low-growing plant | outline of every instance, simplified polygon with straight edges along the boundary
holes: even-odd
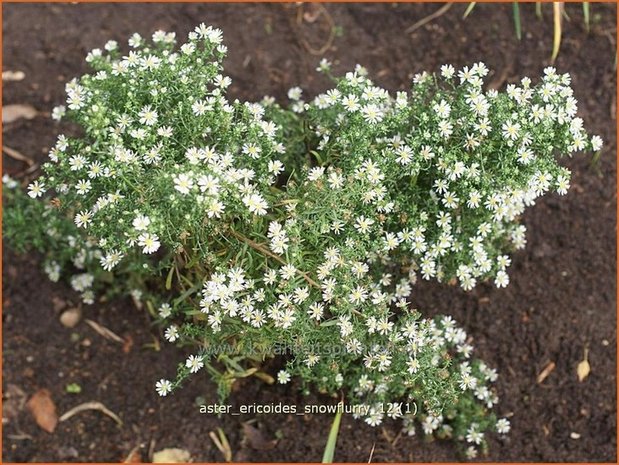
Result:
[[[54,282],[65,274],[87,305],[105,294],[130,295],[145,306],[162,326],[168,342],[194,347],[195,353],[179,366],[175,378],[156,381],[156,392],[166,397],[192,374],[207,369],[224,400],[236,379],[254,375],[268,382],[276,381],[261,369],[266,359],[285,354],[285,366],[275,377],[283,385],[296,376],[305,392],[342,393],[357,415],[375,427],[387,418],[403,418],[405,432],[414,435],[416,418],[424,434],[461,439],[470,458],[485,447],[486,431],[509,432],[509,422],[490,413],[498,398],[491,385],[498,373],[472,356],[471,341],[449,316],[426,318],[409,304],[412,287],[418,278],[457,283],[467,291],[488,279],[501,288],[508,284],[509,251],[525,246],[525,227],[519,222],[524,209],[548,191],[566,194],[571,173],[556,161],[560,155],[602,148],[601,138],[585,134],[568,76],[548,67],[537,85],[527,78],[501,92],[483,89],[483,78],[490,72],[482,62],[459,70],[444,64],[439,74],[417,74],[409,91],[392,93],[375,85],[361,66],[341,77],[333,75],[329,61],[322,60],[317,69],[332,78],[334,87],[306,102],[299,87],[288,90],[289,104],[284,107],[266,96],[259,104],[226,99],[226,89],[232,81],[222,73],[226,50],[220,30],[202,24],[189,34],[188,42],[176,49],[174,33],[154,32],[151,42],[133,34],[126,56],[113,40],[86,56],[94,72],[67,83],[67,106],[54,108],[53,117],[77,122],[82,132],[78,137],[59,136],[40,177],[28,185],[27,196],[9,176],[4,178],[4,236],[19,251],[34,247],[46,254],[44,269]]]

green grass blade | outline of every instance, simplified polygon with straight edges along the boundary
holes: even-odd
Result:
[[[476,5],[477,2],[470,2],[463,15],[463,19],[467,18],[467,17],[472,11]]]
[[[165,286],[166,290],[171,290],[172,284],[173,275],[175,270],[175,264],[173,264],[169,271],[165,282]]]
[[[333,463],[333,461],[340,425],[342,413],[342,410],[338,410],[335,417],[330,430],[327,442],[322,459],[322,463]]]
[[[538,19],[542,19],[542,3],[540,2],[536,2],[535,5],[535,13]]]
[[[589,33],[590,31],[590,7],[589,2],[583,2],[583,13],[586,32]]]
[[[551,58],[552,64],[555,61],[560,49],[562,30],[561,32],[562,12],[563,6],[562,2],[553,2],[554,31],[553,45],[553,49]]]
[[[522,36],[521,31],[521,26],[520,13],[519,6],[518,2],[513,2],[513,13],[516,36],[518,40],[521,40]]]

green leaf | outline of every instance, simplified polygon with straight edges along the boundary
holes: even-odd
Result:
[[[71,383],[66,386],[66,392],[72,394],[77,394],[81,393],[82,389],[80,385],[76,383]]]
[[[167,276],[166,280],[165,285],[166,290],[170,290],[172,286],[172,281],[173,275],[175,268],[174,264],[170,269]]]
[[[586,32],[589,33],[590,31],[590,7],[589,2],[583,2],[583,13]]]
[[[562,18],[563,2],[553,2],[554,33],[553,44],[553,49],[551,58],[551,62],[555,63],[554,62],[559,52],[561,41],[562,29]]]
[[[471,2],[466,9],[463,15],[463,19],[466,19],[468,16],[472,11],[476,5],[477,2]]]
[[[338,410],[336,414],[330,430],[326,446],[323,454],[322,463],[332,463],[333,461],[337,439],[341,422],[342,410]]]
[[[174,304],[175,306],[182,302],[188,297],[194,293],[199,289],[201,288],[201,284],[196,284],[189,289],[187,290],[176,299],[174,300]]]
[[[521,29],[521,22],[520,15],[519,6],[518,2],[513,2],[513,14],[515,30],[517,39],[521,40],[522,36]]]

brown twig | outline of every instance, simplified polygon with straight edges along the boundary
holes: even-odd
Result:
[[[426,24],[443,15],[452,7],[453,3],[451,2],[444,5],[433,13],[423,18],[412,25],[405,30],[405,33],[412,34],[412,33]]]
[[[14,149],[7,146],[3,145],[1,150],[8,156],[16,160],[26,164],[29,167],[11,176],[17,178],[21,178],[31,174],[39,168],[39,164],[37,163],[29,157]]]
[[[122,420],[113,412],[111,411],[100,402],[86,402],[75,407],[71,409],[64,414],[59,418],[59,423],[67,420],[76,414],[88,410],[97,410],[108,416],[120,425],[123,424]]]
[[[122,344],[126,341],[109,329],[89,319],[85,319],[85,322],[94,330],[100,335],[105,338]]]
[[[316,56],[321,56],[325,54],[331,47],[335,38],[336,30],[334,21],[332,17],[329,13],[327,9],[319,3],[314,4],[319,8],[320,12],[325,18],[328,24],[329,28],[329,36],[327,40],[323,46],[318,50],[313,48],[305,38],[300,38],[300,41],[309,53]],[[300,23],[300,18],[302,18],[302,14],[300,12],[302,11],[303,5],[301,4],[298,11],[297,23]]]
[[[260,244],[254,241],[231,229],[229,230],[230,234],[241,241],[245,243],[254,249],[267,256],[274,259],[278,262],[283,265],[287,265],[286,261],[266,248]],[[296,270],[298,274],[304,278],[309,284],[318,289],[321,289],[320,285],[305,273],[299,270]]]
[[[29,167],[34,165],[35,163],[32,159],[24,155],[20,152],[7,146],[3,145],[2,148],[3,152],[4,152],[10,157],[21,162],[22,162],[26,163]]]

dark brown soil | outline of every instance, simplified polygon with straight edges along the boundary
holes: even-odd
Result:
[[[592,4],[593,25],[590,35],[585,32],[579,6],[569,5],[558,69],[571,72],[581,114],[589,128],[607,141],[600,161],[592,165],[590,156],[565,161],[573,171],[573,186],[567,198],[549,197],[527,212],[528,248],[514,257],[509,288],[500,290],[483,285],[469,293],[436,284],[420,284],[412,301],[427,314],[452,313],[474,338],[478,355],[499,370],[500,413],[512,415],[513,430],[506,441],[491,440],[488,461],[616,461],[616,152],[615,5]],[[146,345],[162,339],[145,314],[124,300],[86,307],[85,316],[134,341],[131,348],[102,338],[83,322],[71,330],[60,325],[54,301],[76,301],[67,284],[51,284],[39,270],[38,256],[20,256],[4,251],[4,317],[3,390],[16,385],[29,397],[39,388],[49,388],[60,414],[85,401],[100,401],[124,420],[122,428],[98,412],[84,412],[60,424],[52,435],[39,429],[25,409],[4,423],[3,461],[121,461],[139,444],[144,461],[150,451],[172,446],[189,450],[195,461],[220,461],[224,458],[207,435],[220,426],[226,434],[236,461],[320,461],[332,418],[328,416],[247,415],[214,417],[199,414],[196,402],[215,402],[214,385],[205,378],[195,378],[172,398],[159,399],[152,386],[161,375],[173,373],[184,352],[164,343],[159,353]],[[46,111],[63,100],[63,82],[87,70],[83,56],[112,37],[123,43],[135,30],[146,36],[158,28],[177,31],[180,38],[202,20],[222,28],[230,51],[226,69],[233,79],[232,95],[255,101],[267,93],[282,99],[288,88],[299,83],[312,96],[328,84],[313,72],[319,58],[310,53],[326,44],[328,28],[324,17],[314,18],[314,7],[293,5],[115,4],[98,5],[4,4],[4,69],[25,71],[24,81],[4,83],[4,104],[26,103]],[[467,20],[461,19],[465,5],[454,5],[449,12],[409,35],[403,31],[441,5],[334,4],[325,6],[339,29],[327,56],[336,60],[336,70],[346,70],[358,63],[366,65],[378,83],[393,90],[406,87],[413,73],[451,63],[460,65],[482,60],[497,72],[489,78],[503,84],[526,75],[537,77],[549,60],[552,37],[551,7],[546,4],[543,22],[535,18],[533,5],[522,5],[523,40],[515,40],[509,5],[478,5]],[[394,423],[375,430],[351,418],[344,418],[335,460],[366,462],[374,445],[373,461],[439,461],[459,459],[451,443],[403,437],[392,443],[398,431]],[[12,124],[4,129],[4,144],[41,161],[59,129],[48,119],[41,117]],[[270,387],[257,380],[246,380],[232,396],[231,404],[268,403],[308,404],[326,401],[319,396],[302,397],[295,385]],[[279,438],[276,447],[257,451],[243,437],[242,422],[255,419],[266,439]],[[591,374],[584,382],[577,381],[576,368],[588,346]],[[14,174],[24,166],[5,157],[4,171]],[[538,385],[536,377],[552,361],[557,367]],[[77,382],[82,388],[81,394],[67,394],[65,386]]]

